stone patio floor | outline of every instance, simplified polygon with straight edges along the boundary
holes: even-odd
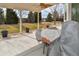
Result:
[[[26,33],[22,33],[24,34],[20,34],[11,38],[3,39],[0,40],[0,56],[13,56],[23,52],[26,50],[28,50],[35,46],[40,44],[35,38],[35,37],[34,33],[28,33],[30,34]]]

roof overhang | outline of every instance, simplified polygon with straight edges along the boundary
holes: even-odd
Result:
[[[47,4],[43,3],[0,3],[0,7],[7,8],[16,9],[23,10],[27,10],[36,12],[40,12],[42,10],[46,8],[54,5],[58,3],[45,3]]]

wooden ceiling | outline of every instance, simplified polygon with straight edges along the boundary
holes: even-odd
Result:
[[[0,7],[7,8],[17,9],[22,10],[27,10],[36,12],[40,12],[42,10],[51,6],[55,5],[55,3],[0,3]]]

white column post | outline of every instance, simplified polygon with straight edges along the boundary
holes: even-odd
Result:
[[[39,11],[37,17],[38,15],[37,19],[38,17],[37,22],[37,29],[39,29]]]
[[[22,33],[22,18],[21,9],[20,11],[20,15],[19,24],[20,28],[19,26],[20,30],[20,33]]]
[[[63,19],[65,23],[66,17],[66,4],[64,4],[64,16]]]
[[[4,10],[4,15],[3,13],[5,20],[6,18],[6,7]]]
[[[67,3],[66,6],[66,21],[67,21],[71,20],[71,16],[72,12],[71,10],[72,6],[71,8],[71,3]]]
[[[3,16],[4,14],[4,20],[3,25],[4,25],[3,29],[6,30],[7,28],[5,22],[7,16],[6,15],[6,7],[4,10]]]
[[[65,23],[66,18],[65,11],[64,12],[64,16],[63,19]]]

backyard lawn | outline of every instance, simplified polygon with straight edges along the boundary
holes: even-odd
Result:
[[[19,33],[19,24],[12,24],[12,25],[0,25],[0,35],[2,30],[6,29],[6,30],[8,30],[9,34],[12,34],[12,33]],[[22,24],[22,28],[24,32],[26,31],[25,29],[26,29],[27,26],[32,32],[33,30],[37,29],[37,23],[24,23]],[[53,24],[54,22],[41,22],[39,25],[40,26],[40,28],[44,28],[46,25],[51,25],[52,24],[54,26],[54,24]],[[56,22],[56,26],[59,26],[59,24],[61,24],[61,22]],[[1,36],[1,35],[0,36]]]

